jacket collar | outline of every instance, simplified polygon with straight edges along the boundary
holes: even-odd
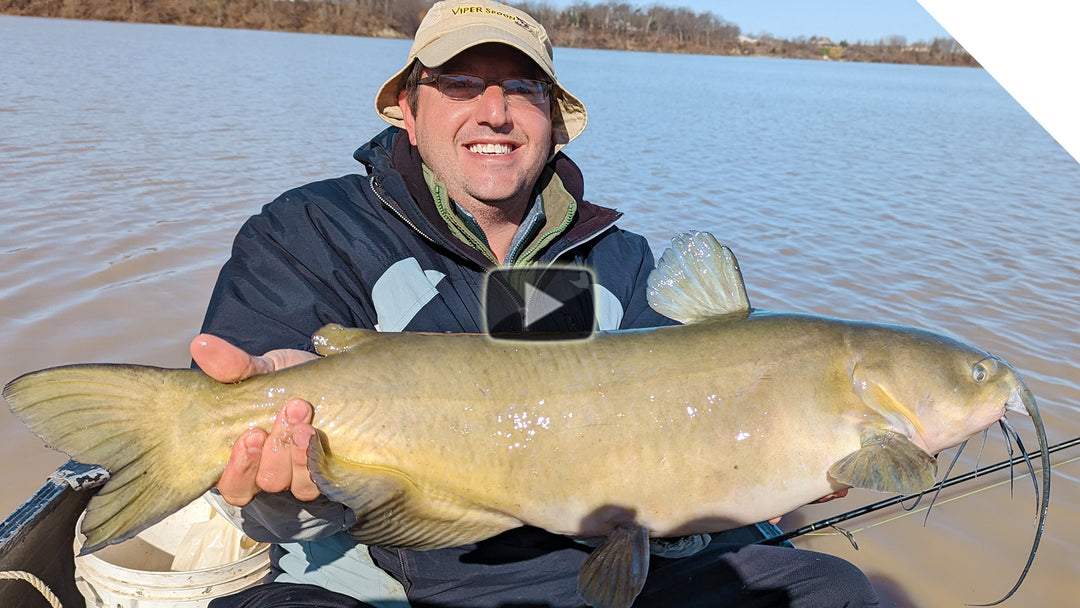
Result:
[[[353,157],[363,164],[388,195],[384,202],[434,243],[472,261],[482,267],[489,267],[493,264],[481,253],[467,246],[455,237],[440,216],[423,175],[422,162],[417,148],[410,144],[406,132],[396,127],[389,127],[355,152]],[[542,254],[540,261],[551,261],[568,250],[591,239],[612,226],[623,215],[614,209],[592,204],[583,199],[584,187],[581,171],[569,157],[559,151],[548,164],[562,180],[564,186],[577,202],[577,213],[563,235]]]

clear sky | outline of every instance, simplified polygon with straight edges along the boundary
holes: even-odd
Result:
[[[873,42],[895,35],[904,36],[908,42],[929,41],[938,37],[947,37],[948,33],[928,14],[916,0],[615,0],[644,8],[653,4],[671,7],[686,7],[698,13],[708,11],[738,26],[745,35],[754,36],[764,31],[778,38],[793,39],[802,36],[830,37],[835,43],[843,40]],[[549,4],[558,8],[566,8],[577,0],[547,0]],[[605,4],[606,0],[584,0],[593,5]]]

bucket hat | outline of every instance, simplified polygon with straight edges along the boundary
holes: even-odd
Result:
[[[386,81],[377,93],[375,105],[379,116],[390,124],[404,128],[403,114],[398,104],[398,95],[404,86],[414,61],[418,60],[425,66],[431,68],[440,66],[467,49],[483,43],[501,43],[519,50],[537,64],[553,83],[552,94],[555,105],[552,117],[553,137],[556,151],[579,135],[586,127],[587,113],[583,103],[561,86],[557,79],[552,58],[552,46],[545,29],[531,16],[515,8],[489,0],[445,0],[436,3],[430,8],[419,26],[404,67]]]

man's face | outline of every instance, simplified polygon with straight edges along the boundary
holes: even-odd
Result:
[[[403,94],[398,97],[411,143],[417,147],[425,163],[445,185],[451,198],[467,209],[475,209],[475,203],[502,207],[527,200],[552,150],[551,100],[538,105],[507,102],[501,88],[492,81],[480,96],[464,102],[444,97],[435,85],[421,85],[418,92],[417,111],[413,113]],[[472,75],[494,80],[518,77],[539,79],[543,74],[526,56],[506,45],[484,44],[464,51],[439,68],[438,73]],[[432,72],[425,69],[425,77]]]

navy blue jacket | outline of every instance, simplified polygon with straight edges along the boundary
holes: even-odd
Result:
[[[483,277],[492,262],[454,237],[438,214],[422,173],[419,155],[404,132],[391,127],[357,150],[353,156],[367,168],[368,176],[350,175],[309,184],[284,193],[243,225],[217,281],[202,328],[256,354],[279,348],[312,349],[311,334],[327,323],[391,331],[482,332],[480,295]],[[574,542],[534,529],[517,529],[476,545],[426,552],[356,547],[344,532],[356,519],[349,508],[325,500],[302,504],[287,495],[260,495],[249,505],[232,513],[252,538],[276,543],[277,581],[311,583],[366,600],[385,594],[369,582],[349,580],[371,559],[401,582],[413,604],[446,605],[497,605],[522,601],[570,606],[580,602],[572,585],[585,550]],[[673,324],[646,304],[646,279],[655,262],[645,238],[614,227],[621,213],[584,201],[582,175],[572,160],[559,153],[550,163],[579,206],[570,226],[542,252],[537,262],[582,265],[591,269],[596,277],[599,329],[628,329]]]
[[[483,327],[479,297],[484,273],[492,264],[487,258],[453,237],[437,212],[420,169],[419,155],[403,133],[391,127],[356,151],[354,157],[368,168],[368,176],[350,175],[309,184],[284,193],[243,225],[217,281],[202,328],[256,354],[275,348],[312,349],[310,336],[325,323],[393,331],[481,332]],[[583,265],[592,269],[601,288],[612,295],[620,310],[609,310],[607,329],[647,327],[673,323],[649,308],[645,295],[646,278],[655,263],[645,238],[613,227],[621,213],[583,201],[582,177],[576,165],[560,152],[552,162],[566,189],[578,200],[578,212],[568,229],[541,254],[538,262]]]

